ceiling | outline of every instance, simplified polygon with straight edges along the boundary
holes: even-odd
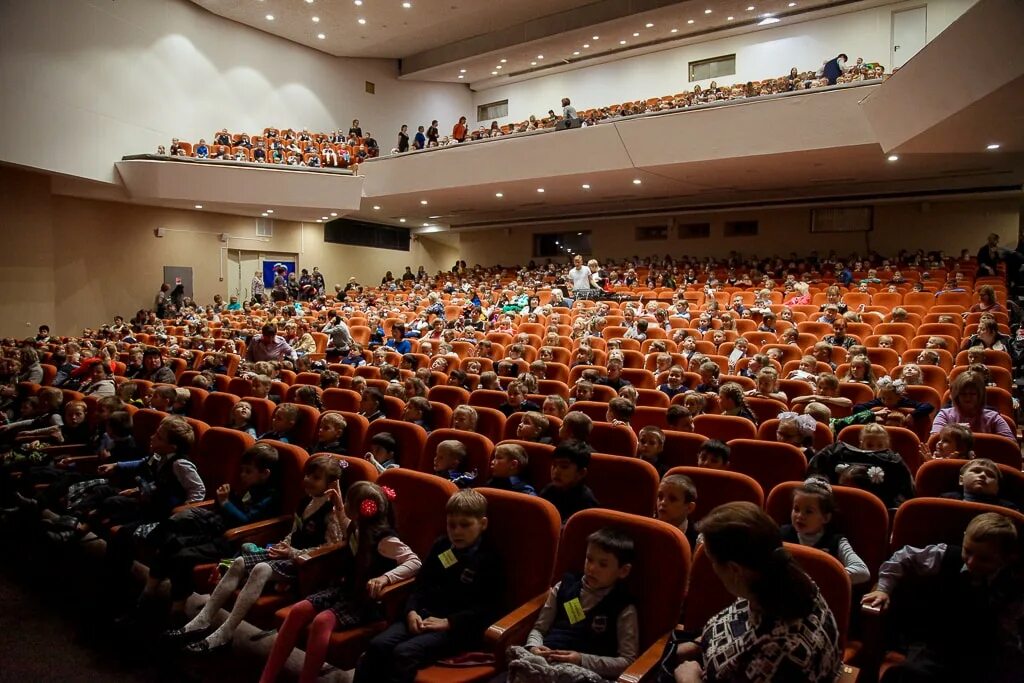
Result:
[[[758,24],[767,14],[785,21],[798,21],[892,1],[886,0],[498,0],[271,0],[191,0],[210,12],[335,56],[400,59],[403,79],[494,85],[510,78],[529,77],[574,63],[621,58],[624,52],[652,51],[722,33],[734,34],[762,29]]]

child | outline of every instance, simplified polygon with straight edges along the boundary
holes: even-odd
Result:
[[[228,428],[246,433],[255,439],[257,435],[255,427],[253,424],[253,416],[252,405],[248,402],[243,400],[236,403],[232,408],[229,418]]]
[[[364,458],[370,462],[377,470],[380,475],[388,469],[396,468],[400,466],[397,460],[397,454],[398,446],[397,442],[391,434],[387,432],[379,432],[371,438],[370,450],[365,454]]]
[[[778,373],[774,367],[764,367],[758,372],[756,389],[745,392],[747,396],[767,398],[773,399],[784,403],[788,403],[788,398],[786,394],[778,390]]]
[[[702,468],[722,470],[727,470],[729,466],[729,458],[731,451],[730,447],[725,443],[719,440],[713,439],[709,439],[700,446],[697,456],[697,466]]]
[[[594,401],[594,386],[592,382],[584,379],[579,379],[573,388],[571,397],[570,398],[570,404],[574,403],[577,401]]]
[[[904,643],[908,643],[907,658],[900,665],[905,680],[954,681],[993,681],[1006,682],[1018,680],[1022,666],[1019,633],[1016,626],[1021,616],[1021,584],[1017,573],[1008,570],[1019,555],[1018,533],[1013,521],[998,513],[985,513],[977,516],[967,526],[961,547],[942,543],[921,548],[904,546],[880,567],[876,588],[861,599],[862,604],[877,611],[887,608],[895,591],[894,607]],[[963,656],[963,634],[971,634],[971,657]]]
[[[514,412],[540,412],[540,407],[533,402],[527,399],[527,390],[521,382],[517,381],[512,381],[509,385],[507,391],[507,400],[497,407],[506,417],[510,417]]]
[[[687,392],[688,388],[684,383],[684,371],[682,367],[678,365],[673,365],[669,370],[666,382],[658,387],[659,391],[663,392],[671,398],[678,394]]]
[[[591,457],[591,448],[579,440],[567,440],[559,444],[552,454],[550,470],[551,482],[541,491],[540,496],[553,504],[559,512],[563,526],[574,512],[601,506],[585,481]]]
[[[306,551],[328,543],[337,543],[342,539],[345,520],[339,482],[341,467],[337,459],[327,456],[314,456],[307,460],[303,469],[303,487],[305,495],[299,502],[291,532],[280,542],[265,550],[244,551],[230,563],[230,567],[199,614],[184,626],[168,633],[169,637],[180,641],[202,639],[187,646],[188,652],[207,653],[229,647],[235,630],[270,581],[287,586],[293,585],[297,577],[295,558]],[[211,633],[214,615],[229,601],[243,579],[246,579],[227,620]]]
[[[177,400],[177,391],[175,387],[166,385],[161,385],[156,387],[150,397],[150,408],[164,412],[171,412],[174,405]]]
[[[342,438],[347,427],[346,419],[339,413],[331,412],[321,415],[318,427],[318,441],[310,448],[310,453],[328,453],[338,455],[347,455],[347,450]]]
[[[832,526],[833,517],[837,509],[836,501],[831,485],[827,480],[819,477],[811,477],[794,490],[791,514],[791,524],[781,526],[781,533],[784,541],[821,549],[839,560],[845,567],[853,585],[864,583],[870,579],[870,571],[853,549],[846,537],[836,532]]]
[[[301,683],[315,682],[326,657],[331,633],[337,628],[347,629],[380,620],[384,615],[379,601],[382,592],[387,586],[416,576],[421,567],[420,558],[395,534],[392,507],[395,491],[364,481],[354,483],[346,497],[344,508],[347,523],[343,543],[353,558],[342,583],[315,593],[292,607],[279,632],[260,679],[261,683],[270,683],[277,679],[304,628],[310,626],[305,648],[306,654],[300,679]]]
[[[447,535],[438,539],[424,560],[402,618],[372,640],[355,670],[354,683],[377,683],[381,681],[413,681],[419,669],[443,657],[479,647],[484,631],[498,615],[504,584],[501,559],[485,535],[487,524],[487,499],[477,491],[465,489],[454,493],[446,505]]]
[[[698,539],[696,524],[690,524],[687,517],[694,512],[697,501],[697,488],[689,476],[675,474],[666,476],[660,482],[657,494],[656,518],[679,528],[685,535],[690,545],[691,551],[696,551]]]
[[[630,420],[635,410],[635,404],[624,398],[617,397],[609,400],[605,421],[613,425],[630,426]]]
[[[756,417],[749,407],[746,401],[743,389],[740,385],[732,382],[722,385],[718,391],[720,404],[723,415],[737,416],[750,420],[755,426],[759,423]]]
[[[801,415],[794,412],[784,412],[779,414],[776,435],[776,441],[784,443],[788,443],[801,449],[808,460],[814,457],[813,441],[816,430],[817,421],[813,416],[806,414]]]
[[[272,415],[271,426],[271,431],[262,434],[259,438],[262,440],[271,439],[279,441],[283,443],[291,443],[291,439],[295,438],[294,433],[300,416],[298,409],[294,404],[288,403],[283,403],[276,407]]]
[[[516,439],[536,443],[549,444],[553,441],[548,434],[551,424],[547,416],[540,412],[531,412],[524,413],[516,431]]]
[[[616,529],[604,528],[588,535],[583,573],[566,573],[550,591],[524,647],[514,646],[510,652],[509,672],[511,680],[552,680],[601,681],[619,676],[637,656],[639,647],[637,613],[623,581],[629,576],[635,555],[634,540]]]
[[[513,491],[530,495],[536,495],[535,489],[522,478],[528,465],[528,453],[521,445],[505,443],[497,446],[491,459],[492,477],[486,484],[487,487]]]
[[[876,386],[876,397],[869,401],[852,406],[852,414],[870,410],[875,416],[876,421],[885,425],[906,427],[912,429],[916,421],[927,419],[935,408],[930,404],[916,401],[906,397],[906,385],[904,381],[899,379],[894,380],[887,376],[878,379]]]
[[[685,394],[683,402],[683,406],[690,412],[691,417],[695,418],[705,411],[707,404],[707,397],[702,393],[694,391]]]
[[[464,443],[454,439],[449,439],[439,443],[433,461],[434,473],[438,476],[450,480],[460,488],[465,488],[470,486],[477,475],[476,471],[470,472],[464,472],[467,464],[468,453]]]
[[[975,456],[973,449],[974,443],[973,433],[967,425],[956,423],[941,428],[934,452],[929,451],[927,443],[921,444],[921,453],[924,461],[949,458],[972,460]]]
[[[874,493],[890,508],[896,508],[905,500],[915,495],[912,475],[900,455],[891,450],[890,437],[882,425],[874,423],[863,426],[858,448],[842,442],[835,443],[823,449],[809,462],[808,473],[822,476],[832,483],[848,484],[840,478],[853,476],[844,471],[853,465],[865,465],[868,485],[864,486],[865,480],[858,475],[856,486]]]
[[[706,359],[699,367],[699,373],[701,377],[701,381],[694,391],[701,393],[717,393],[719,389],[719,384],[720,368],[717,363]]]
[[[432,429],[432,417],[433,407],[427,399],[421,396],[413,396],[408,401],[402,415],[402,420],[419,426],[429,433]]]
[[[191,507],[160,523],[146,542],[153,550],[147,582],[140,599],[140,608],[156,598],[157,590],[164,579],[170,580],[171,613],[181,614],[193,587],[192,574],[195,566],[208,562],[214,562],[231,555],[232,545],[222,535],[229,529],[257,522],[279,514],[280,492],[277,477],[279,454],[270,444],[260,443],[248,448],[242,455],[238,471],[239,489],[234,491],[228,482],[218,487],[214,507]]]
[[[674,404],[669,406],[666,412],[666,418],[668,429],[674,431],[693,432],[694,428],[693,415],[684,405]],[[695,394],[694,395],[703,399],[703,395]]]
[[[976,458],[965,463],[960,470],[959,483],[963,488],[959,491],[941,494],[943,498],[954,499],[1000,506],[1015,510],[1019,510],[1018,506],[1014,503],[999,497],[1002,473],[997,465],[991,460],[984,458]]]
[[[658,473],[659,478],[663,477],[669,468],[660,458],[665,446],[665,433],[655,425],[647,425],[638,432],[637,456],[654,466]]]

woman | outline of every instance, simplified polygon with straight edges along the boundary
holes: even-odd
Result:
[[[971,313],[980,312],[1006,312],[1006,310],[996,299],[994,288],[990,285],[983,285],[978,289],[979,298],[979,302],[973,305],[970,310]]]
[[[452,138],[458,142],[461,143],[465,141],[468,131],[467,120],[465,116],[461,116],[453,128]]]
[[[403,153],[409,151],[409,144],[408,125],[402,125],[399,134],[397,148],[398,153]]]
[[[699,523],[698,528],[703,536],[703,546],[717,575],[736,601],[708,621],[698,641],[678,645],[676,653],[678,664],[674,673],[676,683],[696,683],[704,681],[766,683],[770,681],[799,680],[809,683],[836,681],[842,662],[838,645],[839,631],[834,617],[817,587],[783,547],[779,528],[767,514],[754,504],[734,501],[717,507]]]
[[[362,138],[362,130],[358,119],[354,119],[350,128],[348,132],[349,136],[353,135],[357,138]]]
[[[992,319],[983,318],[979,323],[976,333],[963,342],[961,350],[965,350],[980,346],[986,349],[990,349],[1009,353],[1010,349],[1010,341],[1009,337],[1000,333],[998,329],[998,323]]]
[[[996,411],[985,408],[986,387],[984,377],[979,374],[968,371],[960,374],[952,382],[950,388],[952,406],[939,410],[933,422],[931,434],[939,433],[945,426],[955,424],[967,424],[973,433],[997,434],[1015,440],[1015,435],[1003,417]]]

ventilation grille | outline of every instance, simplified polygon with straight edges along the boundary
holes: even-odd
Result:
[[[256,222],[256,233],[258,237],[273,237],[273,219],[265,218],[259,218]]]

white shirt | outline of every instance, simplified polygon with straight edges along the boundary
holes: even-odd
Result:
[[[572,281],[573,290],[584,290],[592,288],[591,280],[593,274],[587,266],[582,265],[573,268],[569,271],[569,275]]]

